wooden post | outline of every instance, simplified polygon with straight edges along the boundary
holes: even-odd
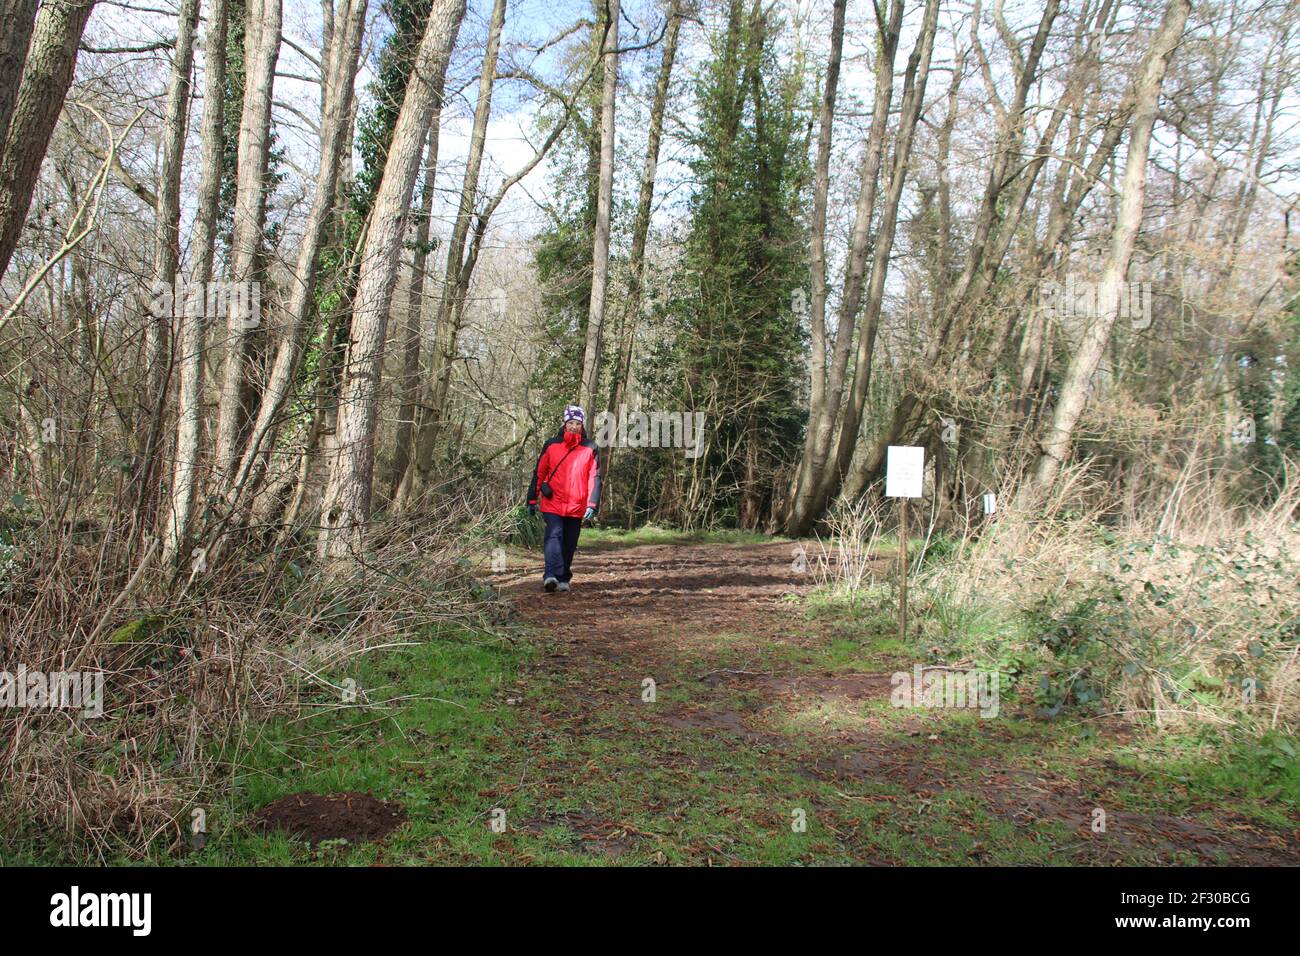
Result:
[[[922,498],[924,474],[924,446],[888,446],[886,461],[886,479],[885,496],[900,498],[899,525],[899,639],[903,642],[906,638],[906,611],[908,563],[907,498]]]
[[[907,578],[908,574],[907,537],[907,510],[908,498],[900,498],[899,546],[900,560],[900,599],[899,622],[899,641],[906,641],[907,605]]]

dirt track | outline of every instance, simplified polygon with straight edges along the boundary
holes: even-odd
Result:
[[[926,839],[942,850],[948,832],[927,834],[923,814],[938,801],[974,802],[968,829],[955,814],[968,861],[982,862],[990,826],[1007,823],[1039,849],[1049,840],[1050,863],[1172,862],[1297,864],[1297,831],[1269,827],[1211,801],[1181,792],[1177,815],[1143,807],[1154,788],[1177,789],[1177,783],[1155,780],[1110,761],[1107,751],[1126,742],[1124,731],[1109,731],[1092,751],[1047,762],[1022,745],[1037,723],[1018,719],[977,721],[973,731],[945,730],[941,715],[890,710],[890,672],[911,667],[907,660],[881,661],[882,670],[846,670],[826,654],[838,626],[810,620],[797,599],[812,583],[792,570],[791,543],[758,545],[652,545],[627,548],[579,549],[571,593],[544,594],[537,568],[515,568],[497,579],[523,619],[535,627],[542,654],[535,668],[554,690],[522,703],[524,732],[534,743],[559,736],[604,735],[617,747],[622,735],[652,733],[663,759],[706,770],[716,760],[696,754],[691,744],[724,741],[732,748],[746,748],[758,772],[831,785],[831,793],[875,808],[877,826],[896,827],[904,839]],[[563,822],[607,855],[627,850],[629,827],[599,814],[566,810],[530,823]],[[553,762],[531,770],[535,787],[558,802],[582,804],[584,768]],[[848,858],[865,863],[913,863],[849,824],[847,832],[829,824]],[[817,812],[846,826],[824,797],[809,797]],[[1098,836],[1091,827],[1096,807],[1107,808],[1107,833]],[[657,702],[643,701],[645,678],[655,680]],[[706,796],[726,812],[728,794],[708,790]],[[700,802],[701,793],[681,793],[682,802]],[[730,862],[751,862],[736,848]],[[782,825],[778,816],[755,825]]]

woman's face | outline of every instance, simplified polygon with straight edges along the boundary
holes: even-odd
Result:
[[[581,422],[575,419],[573,419],[564,423],[564,431],[571,433],[580,433],[583,427]]]

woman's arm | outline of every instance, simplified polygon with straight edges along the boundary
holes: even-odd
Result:
[[[593,446],[591,450],[591,458],[587,473],[587,507],[594,510],[598,508],[602,483],[599,465],[599,451]]]
[[[526,502],[530,505],[537,505],[538,486],[542,462],[552,442],[548,440],[544,445],[541,453],[533,470],[527,494]]]

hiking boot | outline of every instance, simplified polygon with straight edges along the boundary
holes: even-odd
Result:
[[[570,583],[566,581],[558,582],[557,590],[561,592],[566,592],[570,590]]]
[[[554,577],[547,577],[544,581],[544,589],[548,592],[554,592],[559,584],[558,580]]]

